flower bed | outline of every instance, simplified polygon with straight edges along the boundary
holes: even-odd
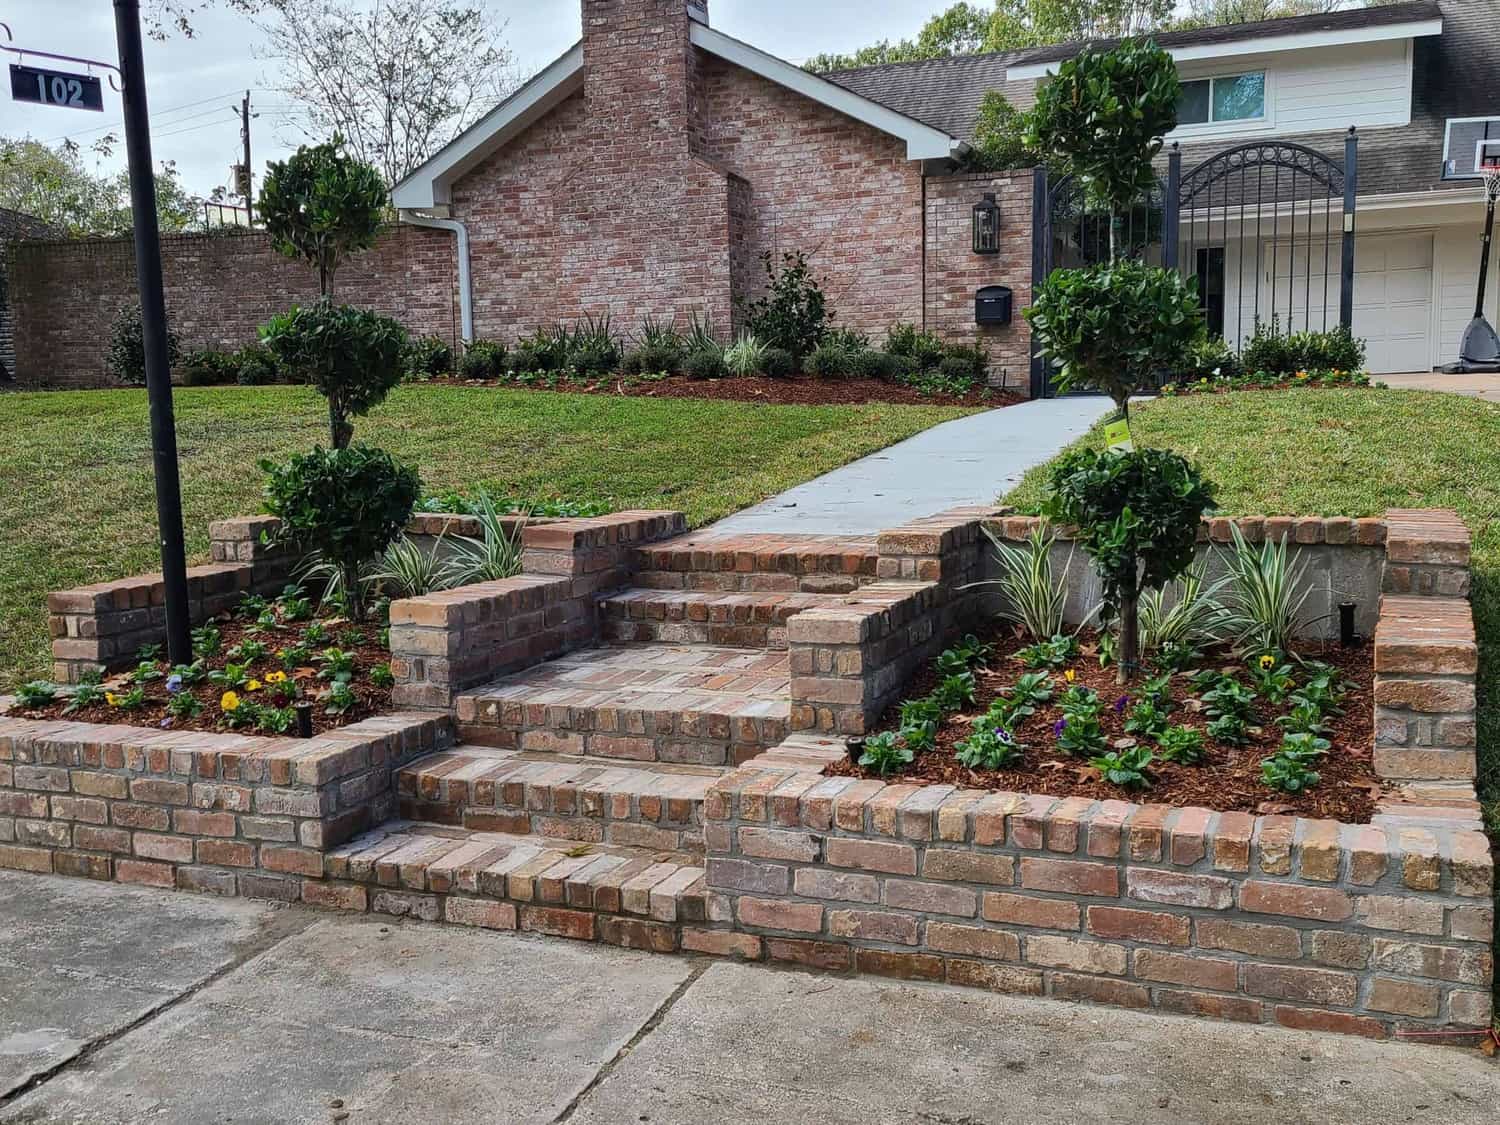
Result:
[[[1367,372],[1332,369],[1310,369],[1288,373],[1263,371],[1240,374],[1219,374],[1165,383],[1161,388],[1160,394],[1167,396],[1207,393],[1226,393],[1230,391],[1247,389],[1278,390],[1327,387],[1368,387],[1375,385]]]
[[[1334,818],[1347,823],[1368,823],[1381,787],[1371,763],[1374,670],[1369,649],[1308,644],[1298,659],[1240,662],[1225,650],[1208,653],[1192,667],[1162,670],[1127,689],[1116,685],[1114,668],[1100,666],[1096,633],[1045,646],[1027,646],[1007,628],[988,635],[987,653],[963,646],[949,650],[913,682],[903,703],[890,707],[872,741],[896,751],[883,773],[879,749],[861,765],[851,758],[830,766],[829,774],[1094,799],[1138,799],[1217,810]],[[1277,756],[1285,736],[1313,724],[1312,757],[1295,792],[1268,784],[1262,763]],[[1249,693],[1243,731],[1230,721],[1232,739],[1214,721],[1227,702],[1213,691],[1228,676]],[[1137,767],[1110,772],[1104,754],[1129,763],[1133,751]],[[1272,775],[1285,787],[1288,775],[1283,771]],[[1323,704],[1305,698],[1309,688]]]
[[[66,690],[42,681],[24,685],[11,713],[20,717],[148,726],[178,730],[235,730],[276,735],[296,730],[298,704],[310,705],[312,733],[347,725],[390,710],[392,683],[385,626],[376,621],[357,627],[341,616],[315,611],[312,601],[294,586],[273,602],[254,594],[244,596],[236,610],[208,620],[193,631],[194,662],[173,667],[161,658],[159,644],[143,646],[133,670],[108,677],[93,676]]]

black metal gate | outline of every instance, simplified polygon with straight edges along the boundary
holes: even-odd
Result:
[[[1183,173],[1181,150],[1175,146],[1169,156],[1166,175],[1143,203],[1113,221],[1120,253],[1198,277],[1202,311],[1210,331],[1239,350],[1260,324],[1274,321],[1282,332],[1352,325],[1358,136],[1350,129],[1341,162],[1300,144],[1273,141],[1253,142],[1223,150]],[[1073,176],[1051,179],[1043,168],[1034,173],[1033,214],[1033,277],[1038,283],[1054,269],[1094,264],[1109,259],[1109,215],[1091,203]],[[1035,355],[1032,364],[1032,396],[1051,396],[1050,364]],[[1332,312],[1335,277],[1338,304]]]

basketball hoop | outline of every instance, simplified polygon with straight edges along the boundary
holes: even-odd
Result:
[[[1500,201],[1500,157],[1487,157],[1478,167],[1476,171],[1483,183],[1488,202]]]

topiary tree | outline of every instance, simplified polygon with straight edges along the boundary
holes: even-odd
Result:
[[[1157,179],[1152,162],[1162,148],[1164,135],[1176,127],[1181,86],[1172,56],[1149,40],[1126,40],[1108,51],[1089,47],[1061,65],[1056,75],[1039,88],[1036,104],[1026,118],[1025,144],[1047,162],[1075,176],[1084,187],[1086,197],[1109,211],[1111,259],[1115,256],[1115,217],[1127,212],[1136,201],[1148,196]]]
[[[306,260],[318,270],[321,296],[330,298],[336,269],[350,254],[369,248],[375,241],[386,212],[387,189],[377,169],[343,153],[343,139],[336,135],[331,142],[315,146],[303,146],[283,162],[269,162],[257,208],[275,249],[286,256]]]
[[[265,510],[282,521],[274,540],[318,552],[338,569],[351,620],[362,621],[364,610],[360,577],[361,564],[380,555],[407,523],[422,490],[417,470],[402,464],[382,449],[360,446],[331,450],[316,448],[308,454],[294,455],[281,466],[264,459],[259,467],[269,474],[264,497]]]
[[[1173,270],[1153,268],[1119,254],[1118,221],[1149,196],[1157,177],[1152,163],[1176,120],[1180,85],[1172,58],[1152,42],[1127,40],[1109,51],[1085,49],[1042,88],[1028,122],[1027,140],[1048,163],[1078,178],[1087,200],[1108,212],[1110,261],[1086,268],[1055,270],[1037,289],[1026,315],[1039,353],[1057,362],[1057,389],[1094,388],[1108,393],[1126,421],[1131,393],[1147,388],[1159,367],[1176,368],[1205,335],[1195,284]],[[1119,619],[1119,677],[1125,683],[1137,676],[1139,660],[1138,598],[1142,588],[1155,588],[1177,576],[1190,564],[1199,521],[1213,501],[1213,490],[1177,454],[1127,447],[1122,452],[1082,450],[1063,460],[1054,471],[1049,513],[1077,530],[1104,583],[1104,625]]]
[[[1127,454],[1080,449],[1064,457],[1052,470],[1050,494],[1043,508],[1048,516],[1076,530],[1079,543],[1092,560],[1102,582],[1101,628],[1119,618],[1120,636],[1117,666],[1121,684],[1134,679],[1139,669],[1138,603],[1142,591],[1158,588],[1180,577],[1193,562],[1197,533],[1203,514],[1214,506],[1214,487],[1182,456],[1165,450],[1143,449]]]
[[[262,340],[279,364],[300,380],[312,384],[327,398],[332,448],[347,448],[353,433],[349,418],[364,415],[383,400],[401,380],[405,365],[407,334],[398,322],[372,312],[322,301],[306,308],[293,307],[290,311],[272,318],[261,330]]]
[[[799,359],[809,354],[821,343],[834,314],[827,309],[826,298],[802,251],[784,253],[779,268],[771,252],[761,254],[769,292],[745,306],[745,326],[768,346],[786,350]]]

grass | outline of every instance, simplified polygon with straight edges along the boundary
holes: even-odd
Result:
[[[1132,432],[1137,443],[1174,449],[1191,457],[1216,485],[1224,514],[1379,516],[1392,507],[1440,507],[1457,509],[1474,535],[1472,599],[1480,648],[1479,697],[1479,789],[1492,837],[1500,838],[1500,405],[1436,392],[1322,389],[1279,393],[1254,391],[1157,400],[1132,409]],[[1036,506],[1045,492],[1047,466],[1032,469],[1005,499],[1023,510]],[[1103,443],[1098,427],[1080,441]]]
[[[356,420],[356,440],[383,446],[417,466],[429,491],[484,484],[503,493],[534,498],[603,498],[618,506],[681,509],[696,527],[967,411],[952,407],[868,406],[767,406],[689,399],[660,400],[455,387],[403,387],[368,418]],[[45,602],[46,592],[159,568],[146,399],[143,390],[0,394],[0,490],[0,688],[49,673]],[[191,562],[205,561],[209,520],[258,511],[262,476],[255,463],[328,442],[323,402],[307,388],[279,387],[181,389],[175,395],[185,524]]]

